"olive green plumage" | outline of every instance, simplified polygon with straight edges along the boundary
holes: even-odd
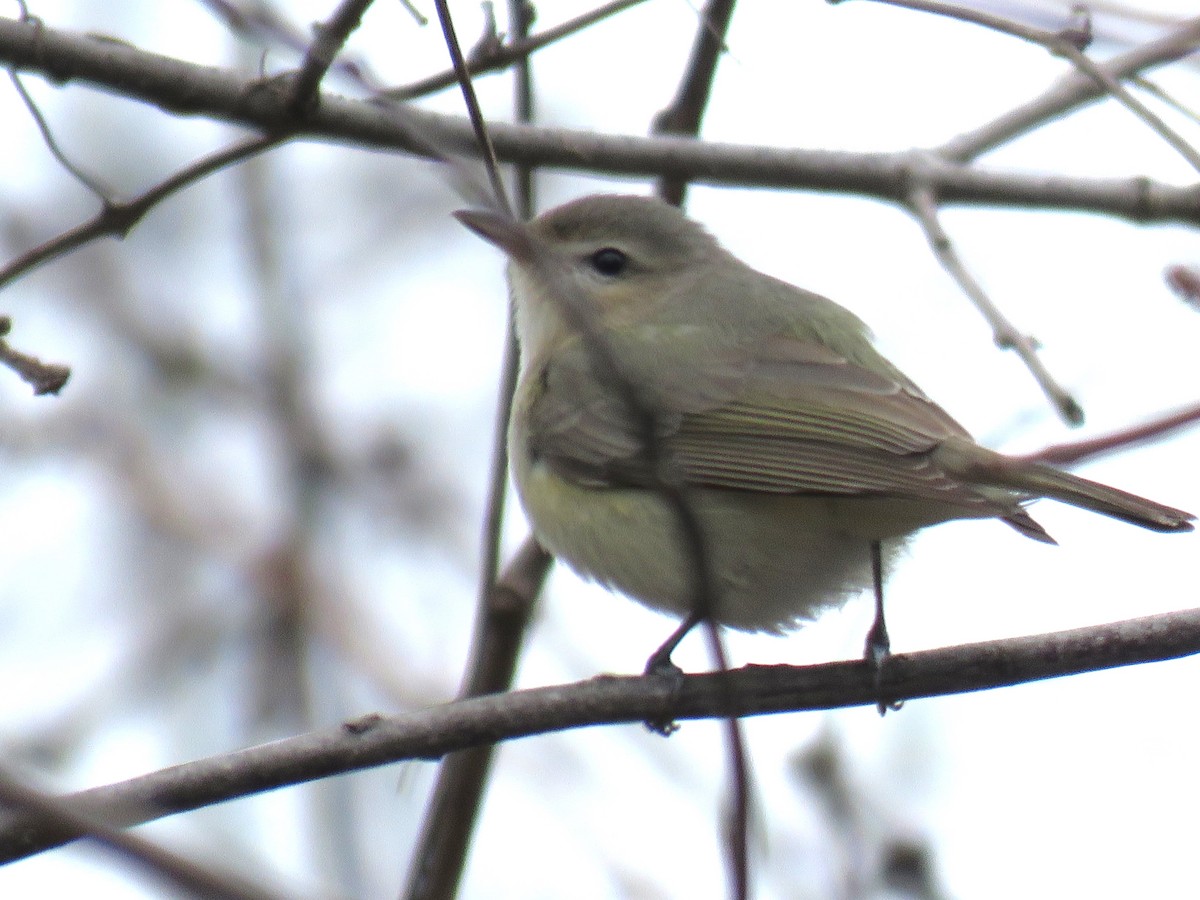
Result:
[[[664,477],[686,486],[695,503],[715,572],[718,621],[743,629],[782,630],[870,585],[869,545],[878,540],[893,551],[919,528],[957,518],[998,517],[1033,539],[1053,541],[1021,506],[1033,497],[1047,496],[1158,531],[1190,531],[1192,515],[1043,466],[1015,460],[979,447],[961,426],[873,348],[867,328],[856,316],[829,300],[754,270],[723,249],[702,227],[665,203],[632,196],[592,196],[561,206],[522,226],[491,213],[461,213],[464,222],[507,252],[523,362],[510,431],[510,451],[518,492],[541,541],[580,571],[656,608],[682,615],[692,611],[690,563],[681,548],[677,517],[654,486]],[[645,453],[645,412],[654,420],[656,455]]]

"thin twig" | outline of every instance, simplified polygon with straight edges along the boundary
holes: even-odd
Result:
[[[1130,76],[1129,81],[1148,93],[1186,118],[1190,120],[1193,124],[1200,125],[1200,112],[1193,108],[1183,103],[1159,85],[1144,76]]]
[[[1090,58],[1073,46],[1067,45],[1060,51],[1081,70],[1101,84],[1115,99],[1141,120],[1182,156],[1195,169],[1200,173],[1200,152],[1160,117],[1151,110],[1101,67],[1096,65]]]
[[[1091,60],[1084,52],[1091,39],[1090,19],[1084,6],[1076,9],[1083,14],[1078,25],[1054,31],[1038,28],[985,12],[935,0],[875,0],[885,4],[944,16],[981,25],[995,31],[1014,36],[1043,47],[1054,54],[1064,57],[1117,101],[1147,125],[1200,172],[1200,153],[1185,139],[1126,89],[1111,74]]]
[[[486,55],[473,55],[467,61],[469,74],[473,77],[502,70],[519,61],[528,59],[534,52],[580,32],[602,20],[647,0],[612,0],[592,11],[529,37],[518,37],[510,43],[492,47]],[[402,101],[416,99],[457,85],[455,70],[451,68],[408,85],[386,89],[379,92],[379,96],[389,99]]]
[[[699,23],[689,59],[672,102],[655,117],[651,132],[697,137],[707,107],[718,64],[725,49],[725,40],[737,0],[709,0],[699,15]],[[727,718],[723,724],[729,768],[728,779],[730,798],[726,847],[726,864],[730,879],[731,895],[739,900],[749,897],[749,870],[750,772],[744,736],[738,718]],[[719,626],[711,617],[703,617],[705,610],[698,605],[694,611],[701,615],[710,655],[716,672],[729,671],[729,662]],[[664,176],[657,181],[656,192],[660,199],[675,206],[683,206],[689,181],[685,178]]]
[[[523,590],[506,590],[496,581],[508,470],[506,446],[507,426],[518,369],[518,351],[511,310],[507,320],[500,394],[494,431],[490,484],[484,519],[483,552],[480,568],[475,631],[466,677],[459,696],[470,697],[510,690],[532,609],[552,560],[532,537],[528,537],[505,575],[516,578]],[[484,746],[449,755],[439,767],[435,787],[426,806],[403,895],[410,900],[456,896],[494,756],[494,748]],[[446,44],[484,160],[494,199],[491,204],[512,214],[486,127],[447,4],[438,0],[435,6]],[[489,7],[486,34],[495,34],[495,18]]]
[[[949,236],[941,225],[936,194],[925,184],[917,181],[909,193],[909,207],[921,225],[932,251],[943,267],[954,279],[988,322],[992,329],[994,341],[999,348],[1013,350],[1023,362],[1058,413],[1069,425],[1080,425],[1084,418],[1083,410],[1071,394],[1057,383],[1037,354],[1038,345],[1035,340],[1015,327],[991,300],[960,259]]]
[[[508,471],[507,436],[512,403],[519,369],[519,353],[512,308],[506,317],[506,331],[502,356],[497,408],[493,431],[493,448],[482,540],[483,553],[478,594],[478,607],[482,616],[493,594],[492,587],[499,567],[502,522],[506,503]],[[517,120],[525,122],[531,121],[533,112],[533,89],[528,58],[523,58],[518,64],[514,96]],[[524,220],[530,218],[534,208],[532,167],[521,165],[515,172],[515,196],[518,217]],[[531,20],[531,11],[526,0],[510,0],[510,19],[518,39],[524,38]]]
[[[514,98],[514,112],[516,121],[522,124],[530,124],[535,120],[533,75],[530,54],[525,54],[515,61]],[[514,189],[517,217],[523,220],[531,219],[537,208],[534,183],[535,166],[521,164],[516,167],[514,174]],[[510,26],[514,43],[519,44],[528,41],[535,14],[532,0],[508,0]]]
[[[363,16],[374,0],[343,0],[325,23],[318,23],[313,26],[314,38],[306,49],[304,59],[295,77],[290,105],[291,114],[298,116],[305,115],[318,103],[320,83],[334,62],[351,33],[359,27]]]
[[[751,819],[751,775],[745,739],[739,717],[729,715],[722,722],[729,768],[728,780],[730,804],[728,812],[728,831],[726,847],[726,864],[730,880],[731,894],[737,900],[747,900],[750,894],[749,848],[749,823]],[[702,621],[715,672],[726,673],[731,670],[719,625],[710,617]]]
[[[700,14],[700,21],[686,68],[674,98],[654,119],[652,133],[698,136],[704,113],[709,101],[718,63],[726,48],[725,40],[737,0],[709,0]],[[656,194],[666,202],[682,207],[688,180],[676,177],[661,177],[656,187]]]
[[[27,272],[101,237],[108,236],[125,237],[156,204],[209,175],[270,149],[287,140],[285,135],[271,135],[247,140],[199,160],[129,202],[106,204],[94,218],[21,255],[0,270],[0,287],[5,286]]]
[[[724,673],[686,675],[678,682],[653,676],[601,677],[581,682],[469,699],[392,717],[369,715],[336,728],[293,737],[164,769],[123,782],[68,795],[71,804],[115,823],[130,825],[244,796],[407,759],[434,759],[470,747],[562,730],[667,717],[687,720],[863,706],[874,707],[878,697],[875,669],[863,659],[810,666],[750,666]],[[905,700],[972,692],[1129,665],[1180,658],[1200,653],[1200,608],[1071,630],[890,656],[883,678],[887,696]],[[0,863],[28,857],[72,840],[69,831],[24,816],[0,815]]]
[[[53,156],[67,172],[91,192],[97,195],[104,204],[111,204],[112,191],[97,178],[72,162],[58,144],[48,124],[34,100],[25,87],[17,73],[10,69],[9,76],[11,81],[38,128],[45,144]]]
[[[11,329],[11,319],[7,316],[0,316],[0,364],[9,368],[18,374],[21,379],[33,387],[35,395],[58,394],[69,379],[71,372],[69,367],[61,364],[45,363],[36,357],[26,354],[11,347],[6,339]]]
[[[1063,44],[1069,43],[1079,49],[1086,48],[1091,41],[1090,21],[1085,18],[1081,20],[1080,27],[1071,27],[1055,32],[1051,32],[1002,16],[985,11],[938,0],[874,0],[887,5],[937,15],[977,25],[1042,46],[1048,46],[1052,43]],[[843,0],[829,0],[836,4]]]
[[[483,745],[445,755],[439,768],[437,781],[424,813],[421,831],[415,846],[404,896],[410,899],[452,897],[461,878],[483,791],[496,750],[495,745]],[[553,559],[530,536],[494,584],[477,620],[468,667],[468,677],[460,696],[464,698],[495,694],[510,690],[534,605]]]
[[[477,147],[483,156],[494,207],[512,217],[512,207],[500,177],[497,156],[479,102],[470,79],[470,75],[455,31],[446,0],[435,0],[435,5],[454,69],[458,78]]]
[[[1035,99],[1012,110],[979,128],[956,137],[932,151],[946,160],[965,163],[978,157],[1084,105],[1107,96],[1104,88],[1094,79],[1073,69],[1055,85]],[[1175,31],[1105,62],[1100,67],[1111,77],[1119,80],[1131,77],[1140,72],[1176,61],[1195,51],[1200,41],[1200,17],[1182,23]]]
[[[230,30],[260,44],[273,44],[298,53],[308,53],[311,45],[310,36],[302,29],[284,19],[275,4],[255,2],[243,8],[227,0],[197,0],[231,29]],[[342,56],[331,63],[333,71],[372,91],[378,90],[381,84],[364,60]],[[418,24],[427,24],[418,14]],[[405,7],[411,9],[410,3],[404,2]]]
[[[1200,423],[1200,402],[1156,417],[1144,423],[1094,438],[1049,446],[1039,451],[1020,457],[1025,460],[1063,466],[1075,465],[1086,460],[1158,441],[1177,431]]]

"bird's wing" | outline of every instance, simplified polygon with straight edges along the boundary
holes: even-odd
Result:
[[[640,383],[630,378],[642,409],[652,413],[658,464],[691,485],[775,493],[902,496],[926,499],[936,495],[950,502],[972,502],[980,498],[934,465],[929,454],[948,438],[970,438],[963,428],[902,375],[884,363],[882,373],[850,362],[820,343],[777,335],[748,347],[706,352],[702,358],[662,361]],[[598,373],[581,346],[557,356],[540,374],[542,384],[530,407],[530,447],[535,456],[572,481],[599,486],[652,484],[651,459],[645,451],[646,421],[634,414],[611,378]]]
[[[880,371],[852,363],[823,345],[777,336],[759,344],[737,394],[718,406],[684,416],[666,444],[690,483],[780,493],[900,496],[927,499],[935,496],[961,503],[964,486],[943,473],[929,454],[949,438],[970,439],[957,422],[890,366]]]

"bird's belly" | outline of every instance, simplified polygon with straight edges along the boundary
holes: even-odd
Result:
[[[901,537],[917,526],[905,519],[890,524],[869,502],[846,498],[776,495],[724,490],[695,490],[688,494],[699,519],[716,597],[715,619],[724,624],[744,630],[780,631],[799,624],[829,607],[839,605],[871,584],[870,542],[882,538],[891,553],[901,545]],[[518,466],[517,488],[540,541],[552,552],[582,574],[606,584],[655,609],[681,616],[694,608],[696,562],[684,551],[677,514],[655,492],[641,489],[585,488],[560,478],[542,465]]]

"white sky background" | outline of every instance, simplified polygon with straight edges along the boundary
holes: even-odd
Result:
[[[334,504],[321,563],[351,598],[342,627],[367,633],[362,646],[396,664],[402,699],[316,653],[315,727],[367,711],[438,702],[454,693],[470,635],[475,562],[505,297],[499,256],[448,218],[459,202],[428,165],[326,145],[294,145],[269,157],[287,296],[307,309],[318,343],[310,362],[315,404],[342,454],[362,453],[381,429],[408,440],[416,469],[399,489],[417,512],[381,535],[360,515]],[[844,750],[868,845],[896,832],[930,844],[948,897],[1194,895],[1197,661],[1186,660],[918,703],[881,720],[872,709],[748,720],[764,842],[758,897],[835,897],[848,847],[811,790],[793,776],[793,759],[820,738]],[[165,405],[148,441],[184,440],[171,489],[210,500],[227,562],[195,569],[199,621],[214,629],[246,627],[232,600],[248,591],[227,561],[246,557],[280,530],[276,436],[237,407],[214,415],[171,406],[94,320],[91,297],[50,266],[0,295],[0,312],[15,317],[14,344],[76,370],[61,400],[35,399],[11,375],[0,379],[5,419],[0,480],[0,668],[9,683],[39,686],[0,697],[0,737],[19,743],[83,703],[94,711],[78,756],[45,777],[61,787],[90,786],[237,746],[236,726],[251,702],[238,694],[237,665],[184,678],[173,724],[149,703],[91,702],[116,676],[132,696],[143,690],[135,649],[156,626],[127,596],[140,590],[168,604],[177,585],[125,568],[141,540],[171,545],[177,536],[129,532],[130,512],[105,488],[114,460],[107,419]],[[1200,395],[1200,319],[1162,285],[1165,265],[1197,262],[1197,231],[1068,214],[949,209],[944,220],[966,261],[1012,320],[1041,339],[1050,369],[1084,404],[1088,426],[1068,435],[1017,360],[994,349],[985,325],[934,261],[912,219],[892,206],[834,195],[693,188],[688,208],[732,250],[762,270],[835,298],[871,323],[886,353],[987,444],[1017,451],[1122,427]],[[974,27],[871,4],[809,1],[740,7],[703,132],[710,139],[818,149],[891,150],[938,144],[1037,95],[1068,67],[1040,50]],[[723,897],[718,821],[724,773],[718,725],[690,722],[667,742],[630,725],[518,741],[502,751],[465,882],[463,897]],[[1197,537],[1156,535],[1048,502],[1033,511],[1062,546],[1043,547],[994,522],[946,524],[917,538],[888,587],[889,625],[897,652],[1075,627],[1197,605]],[[235,179],[223,174],[156,210],[124,244],[89,251],[99,290],[135,290],[146,326],[195,338],[249,371],[261,346]],[[656,0],[537,56],[538,108],[543,122],[640,135],[672,95],[695,29],[695,11],[682,0]],[[63,90],[26,78],[71,155],[130,194],[229,138],[232,129],[168,117],[77,88]],[[674,624],[557,569],[519,675],[523,687],[637,670]],[[996,167],[1193,182],[1197,173],[1127,112],[1106,102],[987,157]],[[290,792],[147,828],[147,833],[257,869],[256,853],[300,891],[339,883],[313,853],[305,803]],[[216,65],[256,64],[197,3],[33,3],[48,25],[117,34],[148,50]],[[14,95],[0,90],[0,195],[48,237],[91,213],[90,200],[53,164]],[[392,896],[434,767],[416,765],[351,777],[368,873],[364,896]],[[1082,474],[1191,510],[1200,510],[1200,431],[1087,466]],[[149,881],[127,880],[98,852],[68,850],[0,869],[0,895],[162,896]],[[446,65],[436,25],[419,31],[396,3],[378,3],[350,45],[389,82],[403,83]],[[803,663],[858,655],[872,613],[866,597],[787,638],[730,636],[735,663]],[[20,449],[56,439],[61,407],[88,408],[96,445],[84,464]],[[542,207],[598,190],[648,191],[647,183],[548,175],[538,180]],[[1193,107],[1200,81],[1186,65],[1153,76]],[[491,76],[478,85],[494,117],[509,116],[507,78]],[[539,28],[592,4],[541,2]],[[299,24],[328,15],[332,1],[286,4]],[[692,637],[675,657],[687,669],[707,667],[701,641]],[[464,41],[480,32],[476,6],[454,4]],[[1,235],[6,259],[36,238]],[[428,105],[457,113],[461,100],[449,91]],[[514,505],[509,548],[525,534]],[[1185,13],[1183,0],[1160,0],[1155,10]],[[1167,115],[1196,144],[1200,130]],[[273,50],[268,71],[291,64]]]

